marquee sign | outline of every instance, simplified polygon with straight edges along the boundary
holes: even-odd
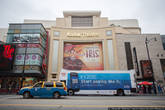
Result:
[[[85,32],[79,33],[74,33],[76,32],[72,33],[68,32],[67,35],[69,37],[98,37],[99,36],[98,33],[93,33],[95,32],[89,33]]]
[[[14,45],[4,44],[2,45],[0,45],[0,71],[10,71],[13,65],[14,56],[15,52],[15,46]]]

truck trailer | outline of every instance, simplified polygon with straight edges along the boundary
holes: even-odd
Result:
[[[77,94],[84,95],[91,95],[95,94],[100,95],[117,95],[121,96],[126,95],[131,95],[132,92],[136,90],[136,84],[134,76],[135,72],[134,70],[122,71],[76,71],[62,70],[60,74],[60,80],[65,82],[67,86],[67,90],[69,95],[73,95]]]

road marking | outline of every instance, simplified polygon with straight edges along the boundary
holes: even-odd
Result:
[[[145,100],[141,99],[131,100],[123,100],[121,99],[120,101],[147,101],[160,102],[165,102],[164,100]],[[108,100],[103,99],[105,100],[99,100],[102,101],[118,101],[120,100],[114,100],[106,99]],[[67,101],[73,101],[80,100],[80,99],[75,99],[77,100],[73,99],[67,99]],[[85,101],[85,100],[89,101],[90,99],[89,100],[85,99],[81,99],[82,100],[80,101]],[[61,100],[63,100],[62,98]],[[92,100],[94,100],[93,98]],[[65,100],[65,99],[64,98],[64,100]],[[95,98],[95,100],[96,100],[96,99]]]
[[[78,108],[101,108],[116,107],[131,108],[133,107],[138,108],[165,108],[165,106],[160,106],[146,105],[54,105],[40,104],[0,104],[0,106],[29,106],[33,107],[31,106],[36,107],[36,106],[45,107],[63,107],[67,108],[65,107]]]

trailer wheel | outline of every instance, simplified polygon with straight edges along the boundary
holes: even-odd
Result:
[[[74,91],[73,90],[69,90],[68,93],[69,96],[73,96],[74,95]]]
[[[118,89],[117,91],[117,95],[120,96],[124,96],[124,92],[123,89]]]

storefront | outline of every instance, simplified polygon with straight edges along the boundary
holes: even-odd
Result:
[[[2,45],[0,49],[4,51],[1,51],[0,64],[0,76],[1,86],[2,92],[7,92],[7,91],[11,92],[15,92],[22,87],[29,86],[33,85],[36,82],[42,80],[46,80],[47,74],[47,62],[48,42],[48,34],[42,24],[23,24],[19,23],[17,24],[10,24],[9,27],[7,39],[7,44]],[[1,57],[5,57],[3,58],[1,58]]]
[[[21,88],[22,78],[22,77],[1,77],[0,80],[0,93],[14,93],[19,92],[17,91]],[[31,86],[37,82],[38,81],[37,78],[33,77],[25,77],[23,81],[23,87]]]

